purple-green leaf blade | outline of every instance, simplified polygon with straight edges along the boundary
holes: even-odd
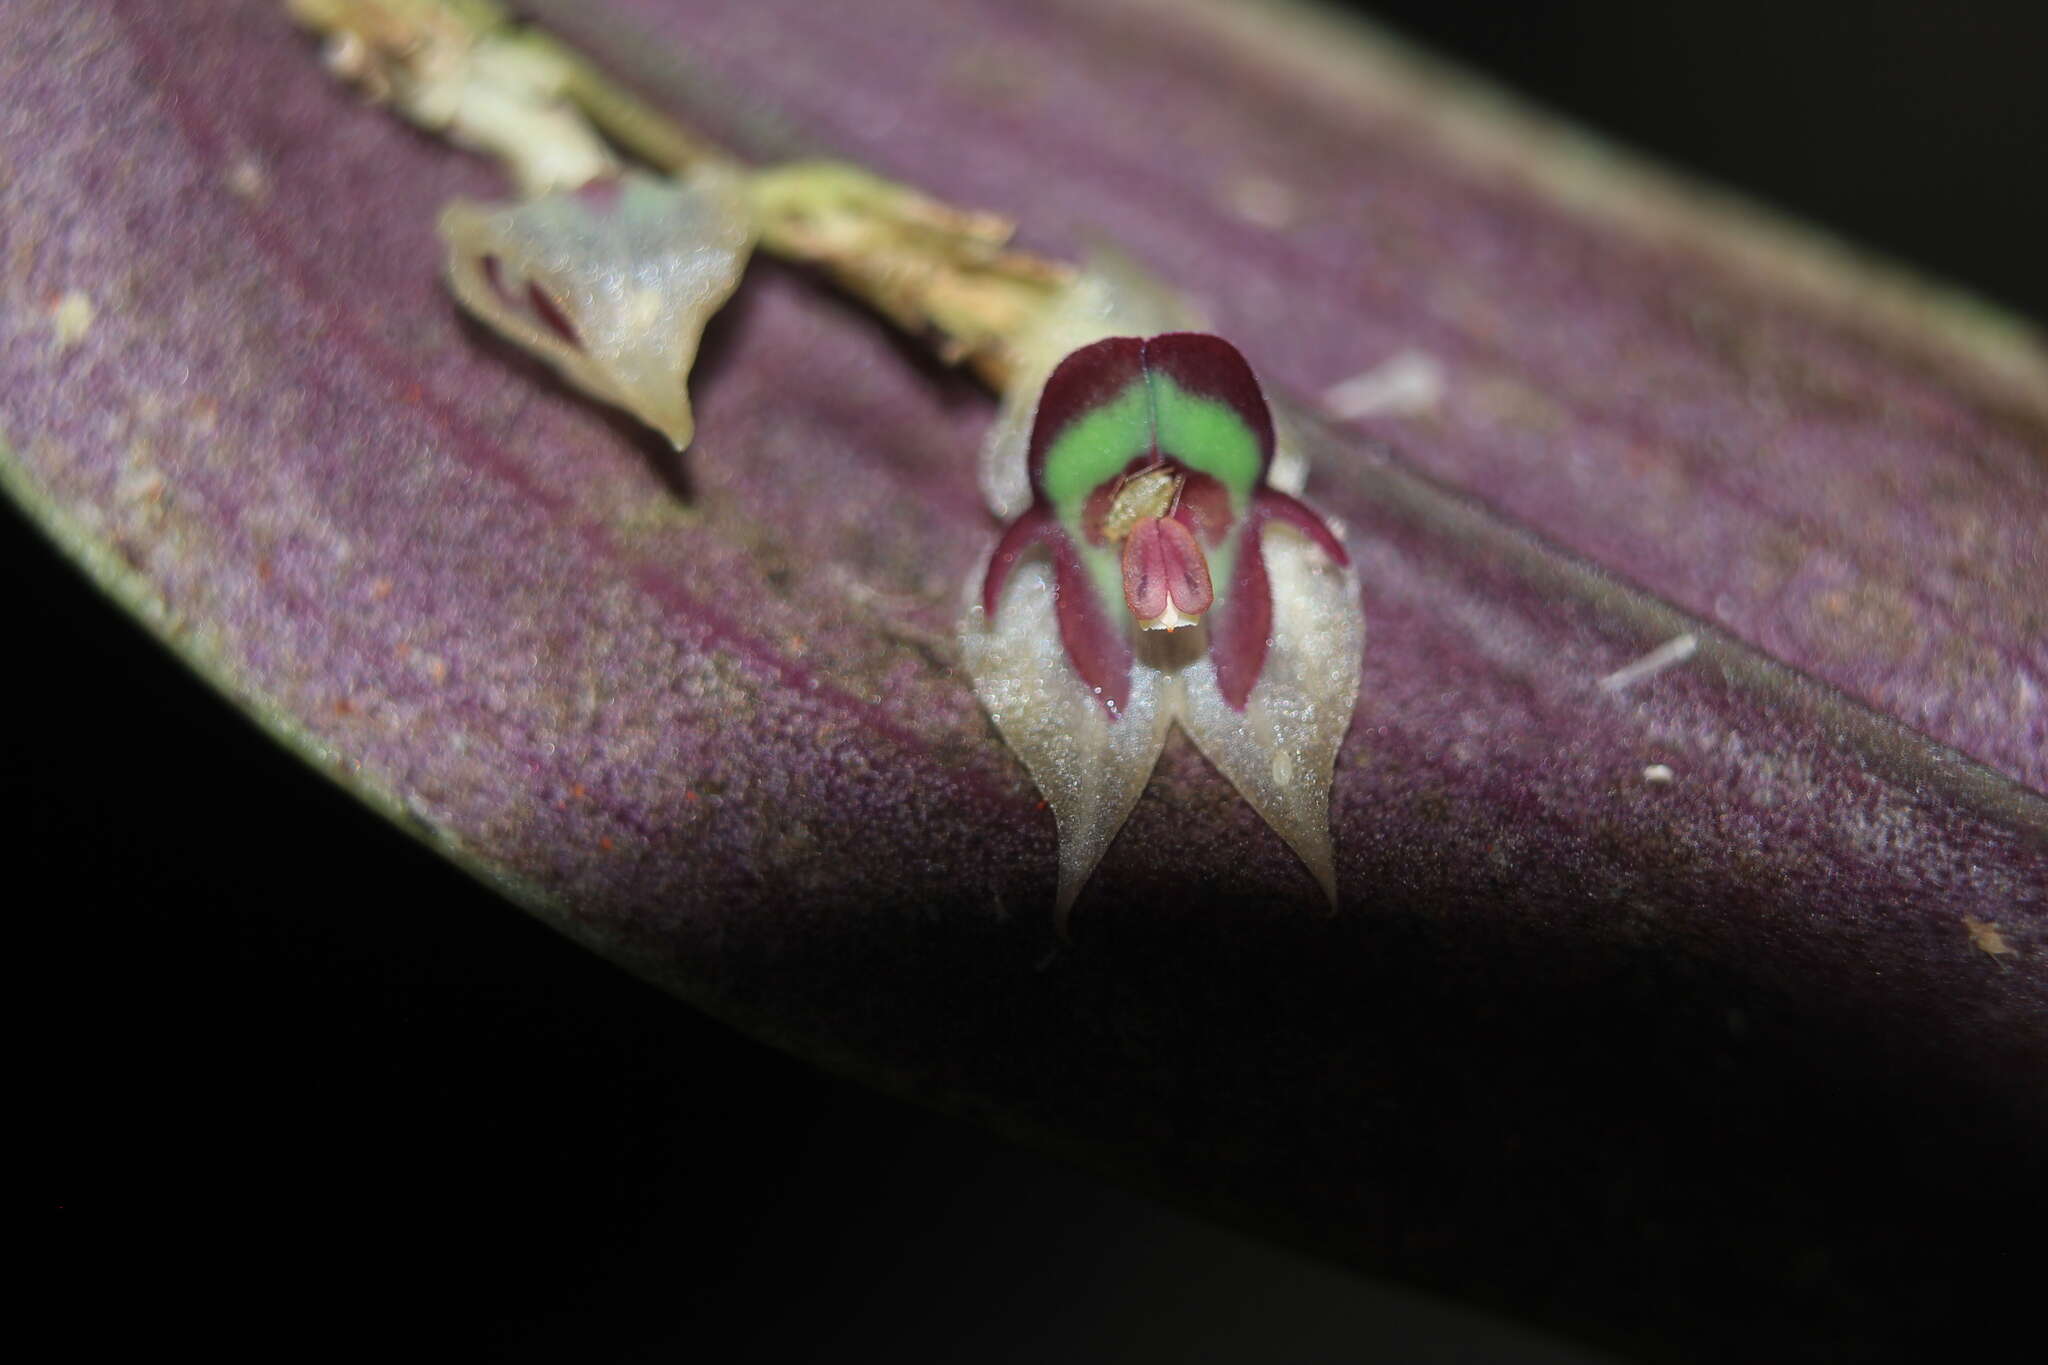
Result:
[[[485,164],[432,144],[334,86],[273,4],[154,6],[13,0],[0,56],[0,472],[9,491],[124,605],[307,760],[580,940],[786,1046],[1373,1268],[1693,1360],[1964,1353],[2033,1260],[2048,1044],[2048,688],[2038,556],[2048,513],[2048,365],[2031,336],[1905,288],[1755,216],[1706,207],[1348,32],[1308,39],[1262,7],[749,0],[525,6],[753,155],[821,145],[959,201],[1018,211],[1040,245],[1108,231],[1204,302],[1277,394],[1313,394],[1414,347],[1448,376],[1437,406],[1340,431],[1290,413],[1315,466],[1314,500],[1348,522],[1373,642],[1331,797],[1344,910],[1335,917],[1282,841],[1188,745],[1173,744],[1075,917],[1077,943],[1043,970],[1056,860],[1053,821],[983,718],[950,644],[958,593],[994,535],[972,471],[989,406],[904,360],[872,317],[765,263],[712,330],[694,387],[698,440],[684,467],[458,317],[438,285],[435,209],[505,190]],[[1227,192],[1249,175],[1293,187],[1302,216],[1292,229],[1245,222]],[[1599,680],[1687,632],[1693,659],[1612,690]]]

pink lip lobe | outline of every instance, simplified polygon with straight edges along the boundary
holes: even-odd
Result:
[[[1213,604],[1213,590],[1205,556],[1189,529],[1178,519],[1146,517],[1137,522],[1128,535],[1121,555],[1126,604],[1140,621],[1151,621],[1165,614],[1169,603],[1185,616],[1198,617]]]

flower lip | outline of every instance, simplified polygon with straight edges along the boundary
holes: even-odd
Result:
[[[1182,521],[1170,516],[1140,516],[1123,541],[1121,562],[1124,601],[1142,630],[1172,629],[1196,624],[1213,603],[1214,592],[1206,557],[1194,536]]]

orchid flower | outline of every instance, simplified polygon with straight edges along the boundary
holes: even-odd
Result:
[[[461,304],[493,329],[553,366],[564,378],[591,396],[626,409],[683,449],[694,431],[686,384],[705,324],[735,289],[757,234],[752,210],[738,174],[708,164],[683,178],[663,179],[636,172],[604,177],[508,206],[457,201],[443,211],[438,228],[449,250],[448,279]]]
[[[1001,535],[963,629],[964,653],[985,706],[1052,804],[1061,839],[1058,915],[1062,932],[1073,901],[1143,791],[1172,723],[1177,723],[1300,855],[1334,903],[1335,883],[1328,828],[1328,796],[1335,756],[1356,700],[1363,628],[1347,552],[1325,519],[1270,481],[1277,447],[1272,416],[1252,370],[1234,347],[1212,334],[1171,332],[1150,337],[1110,337],[1076,349],[1053,369],[1037,402],[1023,458],[1031,501]]]

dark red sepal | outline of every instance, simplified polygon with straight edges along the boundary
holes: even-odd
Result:
[[[1210,545],[1220,545],[1235,527],[1229,492],[1221,481],[1202,471],[1187,471],[1174,516],[1195,531]]]
[[[1145,340],[1134,337],[1110,337],[1073,351],[1055,368],[1040,393],[1026,462],[1034,495],[1043,496],[1043,470],[1048,451],[1069,424],[1103,404],[1114,400],[1134,383],[1141,382],[1144,374]]]
[[[1234,345],[1215,335],[1192,332],[1176,332],[1154,336],[1143,342],[1142,366],[1164,375],[1189,393],[1223,402],[1236,412],[1253,433],[1260,449],[1260,481],[1271,461],[1275,446],[1275,434],[1270,411],[1252,368]]]

